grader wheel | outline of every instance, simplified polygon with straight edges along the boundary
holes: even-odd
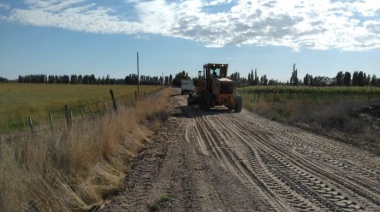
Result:
[[[204,110],[209,111],[211,107],[211,96],[207,94],[205,95],[204,96],[204,104],[205,102],[204,106]]]

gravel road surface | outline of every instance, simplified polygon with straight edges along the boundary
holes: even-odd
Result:
[[[218,109],[203,112],[196,106],[187,106],[186,95],[174,95],[170,97],[171,107],[167,108],[168,120],[152,140],[147,150],[139,154],[132,167],[133,169],[126,179],[126,190],[110,200],[102,207],[101,211],[250,211],[380,211],[380,157],[335,140],[326,137],[268,120],[245,110],[240,113],[234,113]],[[173,89],[173,93],[181,93]]]

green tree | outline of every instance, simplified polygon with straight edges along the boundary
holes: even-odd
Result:
[[[260,83],[261,81],[261,85],[267,85],[268,84],[268,80],[266,75],[263,75],[261,78]]]
[[[304,78],[303,84],[307,86],[311,85],[312,77],[311,75],[307,74],[306,75]]]
[[[345,72],[343,79],[343,82],[344,86],[350,86],[351,84],[351,73],[349,72]]]
[[[358,86],[364,86],[365,82],[364,84],[366,77],[365,75],[361,70],[358,74],[358,79],[357,77],[358,82]]]
[[[290,79],[290,84],[294,86],[297,86],[299,82],[297,74],[296,64],[293,65],[293,70],[292,75]]]
[[[10,81],[6,78],[0,76],[0,82],[3,83],[9,82]]]
[[[336,78],[336,85],[339,86],[343,86],[344,82],[343,84],[344,80],[344,75],[342,71],[341,71],[337,73]]]
[[[374,75],[376,74],[372,75],[371,84],[371,86],[376,86],[376,75]]]
[[[110,76],[108,74],[105,80],[105,84],[109,85],[110,83],[111,85],[110,80]]]
[[[183,70],[183,71],[180,72],[176,74],[173,80],[173,85],[176,86],[180,86],[180,81],[183,80],[188,80],[192,79],[188,76],[188,73]]]
[[[352,78],[352,86],[358,86],[359,85],[358,76],[358,71],[354,71]]]
[[[254,81],[254,85],[258,85],[259,83],[259,78],[257,73],[257,69],[255,69],[255,74]]]

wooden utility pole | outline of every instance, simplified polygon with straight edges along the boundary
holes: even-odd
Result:
[[[137,73],[138,77],[137,81],[138,83],[138,87],[137,92],[139,98],[140,95],[139,90],[140,86],[140,82],[139,71],[139,54],[137,51]]]

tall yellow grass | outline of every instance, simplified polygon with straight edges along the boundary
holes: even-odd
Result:
[[[269,119],[299,127],[316,132],[322,133],[352,144],[356,144],[362,148],[366,148],[380,155],[380,143],[378,142],[380,134],[375,119],[367,114],[359,112],[364,108],[368,108],[371,103],[367,95],[353,95],[329,93],[325,95],[319,95],[319,93],[285,93],[279,94],[267,93],[265,98],[263,92],[258,99],[257,93],[251,93],[242,91],[242,95],[245,108]],[[371,100],[378,100],[378,94],[373,94]]]
[[[119,107],[118,111],[107,114],[94,120],[89,120],[74,124],[73,128],[69,132],[64,125],[53,132],[40,126],[34,135],[27,134],[23,135],[2,135],[0,143],[0,211],[80,211],[100,202],[110,193],[123,188],[123,180],[129,168],[128,165],[137,153],[145,148],[144,144],[152,134],[152,127],[157,127],[160,118],[160,114],[166,106],[169,93],[168,88],[163,91],[141,100],[131,107]]]

